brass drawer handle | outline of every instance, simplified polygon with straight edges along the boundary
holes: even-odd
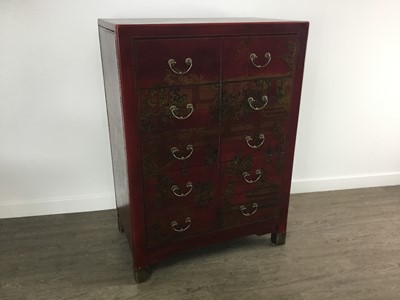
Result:
[[[176,155],[176,152],[179,152],[179,149],[176,147],[172,147],[171,150],[172,155],[177,159],[182,161],[187,159],[192,155],[193,151],[194,150],[192,145],[190,143],[189,146],[188,144],[186,148],[189,152],[190,151],[188,155],[186,156],[182,156],[180,157]]]
[[[174,231],[178,232],[182,232],[187,230],[190,227],[191,223],[191,218],[189,217],[188,216],[185,220],[186,225],[187,223],[186,227],[176,227],[178,226],[178,222],[174,220],[174,221],[171,222],[171,227],[172,227]]]
[[[255,53],[251,53],[249,57],[254,67],[255,66],[257,68],[263,68],[267,66],[271,61],[272,57],[270,53],[268,52],[267,51],[264,55],[265,59],[266,57],[266,61],[263,65],[259,65],[255,63],[255,61],[258,57]]]
[[[253,203],[252,205],[253,211],[248,213],[247,211],[246,213],[247,209],[244,205],[242,205],[240,206],[240,210],[243,215],[247,217],[253,215],[257,211],[258,207],[257,203]]]
[[[194,110],[194,109],[193,105],[189,103],[189,104],[185,105],[187,106],[185,107],[191,111],[185,116],[178,116],[176,113],[179,109],[174,105],[171,106],[170,109],[171,112],[174,117],[179,120],[183,120],[189,118],[192,114]]]
[[[249,179],[246,178],[250,176],[250,173],[248,172],[243,172],[242,175],[244,179],[246,182],[251,184],[256,182],[261,178],[262,174],[261,170],[259,169],[258,168],[255,172],[255,173],[257,176],[257,178],[253,180]]]
[[[251,136],[247,136],[246,135],[245,140],[247,144],[250,148],[256,149],[263,145],[264,141],[265,141],[265,137],[264,134],[261,134],[258,136],[261,141],[258,145],[252,145],[251,146],[250,141],[254,140],[253,139]]]
[[[249,106],[254,110],[258,111],[264,109],[266,106],[268,102],[268,98],[266,95],[262,96],[261,101],[265,103],[260,107],[253,106],[253,103],[257,101],[252,97],[249,97],[247,101],[248,101]]]
[[[187,71],[183,71],[175,70],[174,67],[176,65],[176,61],[174,59],[170,59],[168,60],[168,64],[172,72],[173,72],[178,75],[183,75],[189,72],[191,69],[193,65],[193,63],[192,59],[188,57],[188,58],[185,59],[185,64],[189,67],[185,70]]]
[[[185,193],[178,193],[176,192],[180,190],[178,186],[177,185],[173,185],[171,188],[171,189],[175,196],[180,197],[184,197],[188,195],[189,195],[193,188],[193,184],[191,182],[187,182],[186,186],[189,190]]]

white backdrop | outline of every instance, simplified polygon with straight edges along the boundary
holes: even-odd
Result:
[[[346,0],[330,1],[308,0],[249,0],[245,1],[223,0],[206,0],[198,1],[180,0],[158,1],[40,0],[32,1],[0,0],[0,218],[114,208],[113,184],[97,27],[97,18],[141,17],[262,17],[311,21],[294,169],[292,192],[301,192],[400,184],[400,61],[398,57],[400,52],[400,2],[395,0]]]

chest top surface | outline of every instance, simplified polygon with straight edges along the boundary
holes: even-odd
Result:
[[[168,35],[172,33],[176,35],[198,34],[215,35],[237,34],[241,32],[246,33],[253,30],[256,35],[258,30],[265,33],[272,33],[277,31],[282,32],[294,32],[303,27],[308,27],[308,22],[302,21],[283,20],[262,18],[256,18],[247,17],[243,18],[155,18],[151,19],[145,18],[113,19],[98,19],[98,25],[109,30],[122,32],[139,37],[149,35]],[[145,28],[145,33],[141,31]]]

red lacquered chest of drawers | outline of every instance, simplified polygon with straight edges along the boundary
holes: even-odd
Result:
[[[135,277],[138,282],[145,281],[149,275],[148,266],[185,250],[251,234],[261,235],[270,233],[272,242],[278,245],[285,243],[292,169],[308,28],[308,22],[249,19],[133,19],[98,20],[107,107],[119,228],[126,234],[131,247]]]

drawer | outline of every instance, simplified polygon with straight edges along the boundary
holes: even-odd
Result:
[[[215,205],[211,207],[194,209],[195,208],[184,208],[162,211],[154,211],[147,214],[146,219],[146,241],[147,247],[150,247],[191,237],[198,235],[204,232],[210,231],[216,228],[217,224],[216,206]]]
[[[296,57],[297,39],[297,35],[267,35],[263,36],[252,36],[223,38],[222,55],[223,59],[222,64],[222,77],[223,81],[236,80],[242,80],[248,78],[261,78],[268,77],[289,76],[292,74]]]
[[[225,126],[221,126],[221,142],[220,146],[221,150],[220,161],[225,162],[233,160],[235,156],[239,155],[248,156],[258,156],[262,155],[267,156],[277,153],[284,152],[284,148],[286,135],[286,118],[275,119],[268,119],[253,123],[244,123],[230,124]]]
[[[159,210],[163,210],[167,208],[190,207],[197,208],[210,206],[217,199],[218,191],[218,165],[213,166],[198,167],[182,170],[177,170],[161,174],[157,174],[152,177],[144,179],[144,193],[145,207],[147,212]]]
[[[157,134],[151,136],[145,136],[141,138],[142,162],[143,174],[145,178],[157,173],[164,174],[170,171],[181,169],[183,171],[189,168],[200,166],[210,166],[216,164],[218,160],[218,145],[219,141],[218,130],[216,126],[212,128],[190,129],[185,129],[175,132],[169,132]]]
[[[291,100],[292,81],[291,78],[281,78],[277,79],[263,79],[233,83],[225,83],[222,88],[221,111],[221,118],[222,122],[235,122],[240,121],[257,123],[257,121],[272,118],[287,116],[290,108]]]
[[[278,155],[267,156],[265,155],[252,157],[251,155],[240,155],[234,157],[228,163],[222,163],[220,167],[221,176],[220,183],[220,196],[224,203],[232,206],[259,199],[265,199],[263,200],[273,199],[280,193],[281,183],[284,164],[284,154],[276,154]]]
[[[162,39],[134,40],[134,58],[136,65],[136,77],[138,88],[152,88],[164,86],[169,86],[199,84],[214,82],[219,82],[220,78],[220,49],[221,43],[219,38],[183,38],[179,39]]]
[[[277,194],[274,199],[270,199],[269,201],[251,201],[238,205],[230,206],[226,206],[223,211],[222,218],[223,229],[224,228],[234,227],[259,222],[266,222],[275,220],[279,218],[279,206],[280,200]]]
[[[219,85],[202,85],[198,86],[192,86],[143,90],[139,91],[140,130],[142,134],[152,134],[169,131],[172,132],[184,128],[197,128],[207,126],[214,124],[218,124],[219,112]]]

